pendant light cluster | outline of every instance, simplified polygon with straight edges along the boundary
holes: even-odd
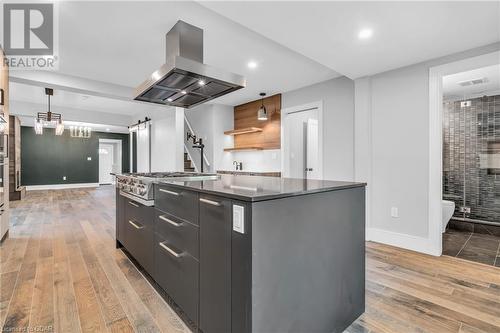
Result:
[[[50,105],[51,96],[53,96],[53,89],[49,88],[45,88],[45,92],[48,97],[48,112],[44,113],[39,111],[35,120],[35,124],[34,128],[37,135],[43,135],[43,127],[55,127],[55,135],[59,136],[63,134],[64,130],[64,123],[63,125],[61,114],[51,112],[51,103]]]
[[[74,138],[82,138],[87,139],[91,137],[91,131],[92,133],[91,127],[83,126],[70,126],[70,136]]]

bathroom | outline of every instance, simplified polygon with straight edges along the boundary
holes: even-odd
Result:
[[[443,77],[443,176],[442,180],[443,196],[443,254],[484,264],[500,267],[500,64]]]

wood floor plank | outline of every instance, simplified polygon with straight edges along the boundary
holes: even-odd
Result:
[[[106,332],[107,330],[94,288],[82,257],[78,243],[74,243],[68,246],[71,271],[73,282],[73,286],[78,308],[78,312],[80,320],[81,328],[82,332]]]
[[[29,325],[31,305],[33,293],[34,284],[36,273],[38,252],[39,248],[39,232],[40,228],[37,224],[33,224],[32,227],[33,232],[26,245],[24,255],[20,263],[21,264],[19,274],[18,274],[14,289],[8,308],[7,314],[3,326],[3,331],[29,330]]]
[[[108,328],[112,329],[114,327],[128,327],[123,323],[128,320],[126,315],[112,287],[110,282],[92,250],[87,240],[81,240],[79,244],[87,268],[98,300],[100,305],[104,320]],[[120,322],[121,324],[117,326],[115,322]]]
[[[54,265],[54,292],[55,314],[55,328],[57,332],[81,332],[80,327],[76,298],[73,289],[73,284],[69,274],[70,268],[67,260],[58,260]]]
[[[53,273],[54,263],[51,257],[47,258],[43,257],[38,261],[36,275],[31,311],[30,318],[30,327],[54,327],[54,280]]]
[[[15,271],[11,272],[0,274],[0,327],[2,327],[6,316],[16,283],[19,272]]]
[[[98,258],[99,261],[109,279],[113,281],[112,286],[119,300],[133,327],[139,332],[161,332],[152,316],[135,291],[122,273],[114,259],[112,254],[105,250],[105,246],[101,243],[100,238],[88,221],[82,221],[82,226],[95,250],[102,253]]]

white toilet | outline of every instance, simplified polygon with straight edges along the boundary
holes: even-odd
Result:
[[[442,201],[442,232],[444,233],[447,225],[452,216],[453,216],[455,208],[455,204],[453,201],[443,200]]]

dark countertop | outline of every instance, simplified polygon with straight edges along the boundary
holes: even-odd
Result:
[[[177,187],[204,193],[217,195],[234,199],[245,201],[255,202],[309,194],[353,188],[359,187],[363,187],[367,184],[362,183],[338,181],[316,180],[256,176],[230,175],[222,175],[219,180],[183,182],[168,181],[158,182],[160,184],[165,183]]]

